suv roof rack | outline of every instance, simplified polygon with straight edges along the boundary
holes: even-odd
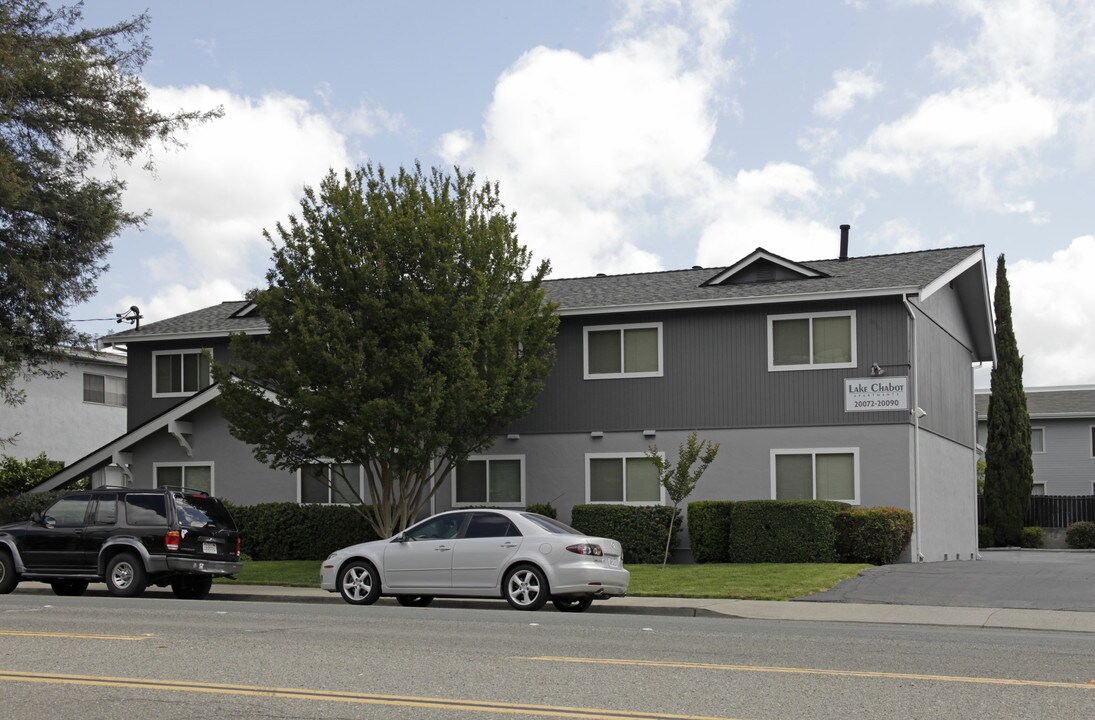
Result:
[[[115,485],[101,485],[90,488],[92,490],[125,490],[134,489],[129,486]]]
[[[188,492],[193,494],[209,496],[209,493],[203,490],[183,485],[159,485],[157,489],[162,489],[176,491]]]

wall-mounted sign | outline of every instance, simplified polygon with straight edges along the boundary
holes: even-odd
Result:
[[[867,412],[908,410],[907,377],[870,377],[845,379],[845,412]]]

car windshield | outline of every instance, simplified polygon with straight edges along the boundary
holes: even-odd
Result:
[[[533,513],[522,513],[522,516],[536,524],[548,532],[554,534],[562,534],[583,535],[585,534],[567,525],[549,517]]]
[[[181,526],[198,528],[211,527],[225,528],[231,530],[236,530],[235,525],[229,513],[221,503],[214,498],[192,495],[174,494],[178,521]]]

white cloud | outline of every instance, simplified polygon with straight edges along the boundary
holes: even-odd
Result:
[[[133,167],[118,167],[119,176],[127,183],[125,199],[128,208],[153,211],[149,229],[171,236],[182,246],[183,258],[166,268],[153,257],[148,266],[163,271],[156,279],[184,283],[194,293],[245,273],[258,252],[265,256],[268,247],[260,234],[297,210],[303,186],[317,184],[330,167],[340,171],[349,161],[344,138],[327,117],[313,112],[308,103],[292,96],[273,94],[253,99],[202,86],[182,88],[149,88],[149,104],[161,110],[224,108],[224,117],[191,128],[180,136],[186,147],[154,150],[155,174]],[[158,256],[173,254],[175,248],[161,248]],[[182,297],[177,290],[163,296]]]
[[[1007,271],[1012,303],[1013,321],[1020,352],[1024,357],[1024,384],[1029,386],[1091,383],[1090,359],[1095,355],[1095,333],[1090,332],[1095,323],[1095,285],[1091,281],[1095,268],[1095,236],[1087,235],[1073,239],[1067,248],[1056,252],[1047,260],[1042,261],[1026,259],[1008,263]]]
[[[842,117],[854,107],[859,100],[869,100],[882,90],[883,86],[874,76],[872,72],[857,70],[839,70],[833,73],[834,86],[816,101],[813,108],[814,113],[826,119],[836,120]]]

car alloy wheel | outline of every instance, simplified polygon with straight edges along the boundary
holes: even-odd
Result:
[[[421,596],[397,595],[396,600],[401,606],[408,607],[425,607],[431,604],[434,598],[431,596]]]
[[[138,558],[129,553],[121,553],[110,560],[107,566],[106,575],[107,588],[112,595],[120,597],[134,597],[142,593],[147,585],[146,573]]]
[[[356,605],[370,605],[376,601],[380,593],[380,582],[378,574],[371,564],[363,561],[354,561],[340,569],[338,586],[343,599],[348,603]]]
[[[577,597],[571,597],[553,598],[552,602],[555,608],[561,612],[583,612],[591,606],[593,599],[591,596],[581,596]]]
[[[540,609],[546,602],[548,598],[548,584],[542,572],[536,567],[529,565],[521,565],[509,570],[503,582],[503,594],[508,603],[516,609],[532,611]]]

